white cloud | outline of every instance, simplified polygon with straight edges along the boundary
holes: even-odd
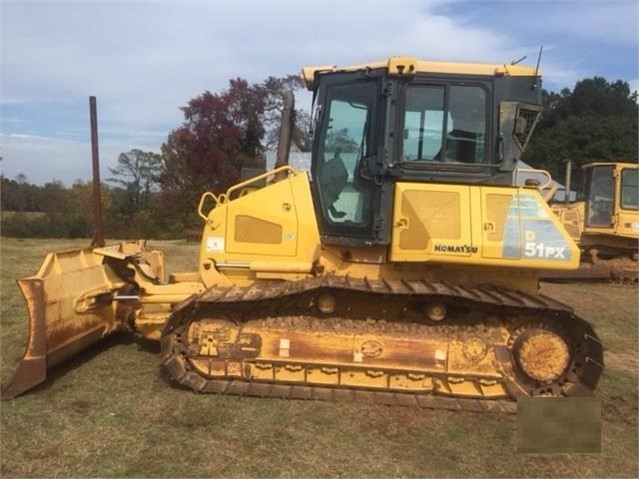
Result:
[[[141,105],[152,108],[153,118],[175,118],[175,111],[197,92],[224,88],[229,78],[240,75],[256,82],[267,76],[294,73],[307,64],[327,63],[342,64],[376,60],[390,55],[409,54],[431,58],[507,60],[509,52],[507,37],[495,31],[466,27],[449,18],[430,13],[437,3],[422,4],[410,2],[365,4],[357,2],[329,3],[189,3],[185,4],[120,2],[108,4],[13,4],[7,4],[3,22],[5,45],[2,61],[6,92],[10,98],[41,100],[91,94],[108,99],[116,99],[131,106],[133,119],[138,118],[144,110]]]
[[[226,87],[230,78],[241,76],[253,81],[297,72],[308,64],[357,64],[399,54],[405,54],[437,59],[480,59],[484,61],[508,61],[517,51],[501,47],[508,44],[507,38],[497,32],[468,28],[445,17],[432,15],[432,10],[443,2],[416,3],[412,2],[363,4],[358,2],[328,3],[189,3],[183,4],[122,2],[90,4],[72,3],[37,4],[28,2],[23,4],[11,3],[3,6],[3,96],[14,101],[45,102],[97,95],[101,106],[100,121],[114,121],[131,127],[177,125],[182,117],[179,107],[204,90],[218,91]]]
[[[2,78],[2,103],[12,103],[12,119],[19,104],[28,104],[35,114],[46,119],[51,103],[80,104],[90,95],[97,96],[102,155],[106,160],[133,147],[157,150],[170,131],[182,122],[180,107],[205,90],[219,91],[227,87],[229,79],[240,76],[257,83],[270,75],[279,76],[298,72],[302,66],[321,64],[349,65],[379,60],[392,55],[412,55],[423,59],[506,63],[526,55],[526,64],[536,63],[539,38],[532,35],[522,42],[513,40],[522,28],[537,32],[564,32],[579,39],[601,38],[626,44],[636,38],[636,12],[625,2],[596,2],[583,7],[583,2],[517,2],[521,7],[502,2],[486,3],[496,15],[507,7],[527,13],[513,17],[512,22],[494,21],[486,14],[471,16],[475,3],[447,1],[407,2],[133,2],[8,2],[2,4],[0,73]],[[18,143],[18,138],[2,137],[5,175],[10,165],[33,179],[50,171],[68,183],[79,177],[89,179],[90,149],[87,143],[64,142],[72,131],[62,123],[46,134],[48,151],[43,140]],[[577,57],[568,53],[559,41],[545,46],[542,64],[545,86],[571,86],[590,71],[590,58],[582,51]],[[19,123],[11,123],[12,132],[34,133],[19,129]],[[127,141],[101,140],[114,135]],[[306,101],[300,107],[310,108]]]

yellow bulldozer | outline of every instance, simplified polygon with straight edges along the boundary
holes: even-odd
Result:
[[[197,209],[203,223],[198,271],[166,274],[163,254],[140,241],[49,254],[36,275],[18,280],[29,310],[30,334],[25,353],[11,382],[2,391],[2,399],[13,397],[45,380],[48,368],[113,332],[124,330],[161,342],[161,362],[174,382],[199,392],[290,398],[369,400],[389,404],[435,405],[509,411],[520,396],[579,396],[592,394],[603,369],[603,348],[592,327],[567,306],[539,293],[539,276],[542,269],[572,270],[580,264],[578,247],[535,187],[513,187],[513,172],[541,112],[540,73],[527,66],[430,62],[408,57],[392,57],[382,61],[348,67],[323,66],[303,68],[301,76],[313,96],[313,145],[310,172],[295,170],[288,163],[293,94],[286,95],[276,168],[235,185],[222,194],[204,192]]]
[[[580,268],[572,271],[550,271],[542,276],[546,279],[604,279],[615,283],[636,284],[638,275],[639,237],[639,164],[612,162],[607,163],[599,162],[586,164],[581,168],[582,184],[578,189],[575,201],[571,201],[567,193],[563,202],[551,202],[551,208],[560,219],[567,231],[581,247],[582,259]],[[567,168],[566,181],[566,191],[570,192],[570,172],[571,166],[569,161]]]

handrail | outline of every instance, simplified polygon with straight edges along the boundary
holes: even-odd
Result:
[[[276,169],[269,171],[263,173],[259,175],[232,186],[227,191],[225,195],[225,201],[231,198],[231,194],[237,190],[245,187],[279,173],[283,173],[287,171],[291,174],[295,175],[299,173],[294,169],[288,165],[284,165]]]
[[[259,175],[232,186],[228,189],[226,193],[223,193],[218,196],[211,192],[207,191],[202,194],[198,207],[198,215],[206,221],[209,218],[203,212],[204,204],[207,198],[211,198],[214,203],[214,208],[227,202],[231,198],[231,194],[237,190],[244,188],[252,184],[274,175],[287,172],[293,175],[298,175],[297,171],[288,165],[285,165],[270,171],[265,172]]]
[[[198,207],[198,215],[206,221],[207,219],[207,215],[205,215],[202,211],[204,204],[205,201],[207,197],[211,197],[212,198],[215,205],[214,207],[222,202],[220,202],[220,199],[214,193],[210,192],[204,192],[201,197],[200,200]]]
[[[549,203],[555,195],[559,189],[557,185],[554,185],[550,187],[550,188],[545,194],[541,194],[545,202]],[[569,198],[569,193],[567,195]]]

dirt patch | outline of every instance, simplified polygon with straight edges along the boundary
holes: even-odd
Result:
[[[384,437],[394,439],[406,436],[416,435],[420,430],[424,428],[427,422],[425,418],[432,416],[432,412],[423,410],[417,407],[392,407],[377,405],[371,405],[367,407],[358,404],[357,407],[359,422],[362,427],[374,434],[378,434]],[[448,411],[441,411],[445,415]]]
[[[638,395],[637,393],[624,397],[615,395],[606,397],[603,398],[602,411],[602,417],[605,421],[620,422],[626,424],[637,424],[638,403]]]
[[[29,453],[30,458],[37,459],[49,459],[58,457],[62,452],[62,448],[61,444],[58,443],[38,449],[32,449]]]
[[[639,364],[638,357],[636,352],[626,352],[606,351],[604,354],[605,366],[636,375],[639,368]]]
[[[72,411],[81,414],[85,414],[91,410],[94,406],[94,403],[91,401],[83,399],[76,399],[70,400],[67,404],[67,408]]]

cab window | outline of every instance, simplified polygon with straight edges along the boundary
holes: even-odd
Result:
[[[403,142],[402,153],[404,162],[438,162],[475,164],[484,162],[486,155],[485,143],[487,110],[485,89],[479,86],[469,86],[453,85],[449,86],[427,85],[411,85],[406,89],[404,119]]]
[[[639,169],[626,169],[622,169],[621,176],[621,209],[638,210],[639,208],[639,184],[638,177]]]

